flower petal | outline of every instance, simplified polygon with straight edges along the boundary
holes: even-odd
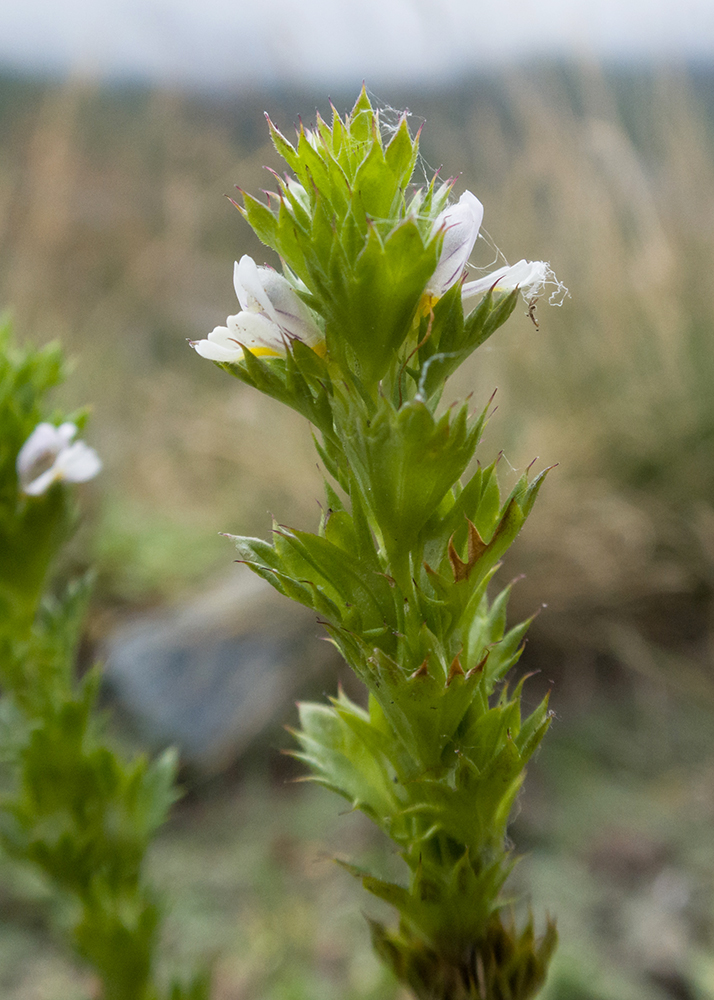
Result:
[[[271,298],[275,314],[275,320],[283,332],[293,339],[299,339],[312,347],[323,340],[323,335],[315,320],[311,311],[299,297],[287,280],[274,273],[270,285],[266,285],[266,290]]]
[[[199,355],[209,360],[221,362],[233,362],[240,361],[244,355],[242,349],[236,341],[228,327],[217,327],[209,333],[208,338],[191,342],[191,345]]]
[[[62,430],[47,422],[41,422],[22,446],[17,456],[16,465],[17,472],[21,481],[33,478],[32,474],[33,468],[40,461],[52,461],[67,442],[67,432]],[[76,434],[76,427],[72,424],[66,424],[61,427],[71,427]]]
[[[65,422],[57,428],[58,435],[65,445],[69,444],[77,433],[77,426],[73,423],[69,422]]]
[[[29,483],[23,486],[23,492],[28,495],[33,496],[39,496],[45,493],[50,486],[58,479],[56,463],[40,475]]]
[[[269,267],[258,267],[250,256],[244,255],[234,267],[234,285],[240,304],[245,313],[257,313],[276,324],[288,338],[298,338],[312,347],[323,340],[323,335],[315,320],[311,311],[300,298],[291,284],[285,277]]]
[[[56,479],[63,479],[73,482],[86,482],[98,474],[102,467],[102,463],[96,451],[81,441],[77,441],[65,448],[58,456],[54,466]]]
[[[227,318],[227,326],[214,328],[206,339],[190,343],[199,355],[212,361],[234,363],[243,359],[242,345],[246,346],[253,354],[279,356],[286,354],[286,338],[278,326],[261,314],[247,311],[243,311]]]
[[[444,236],[441,253],[436,269],[425,290],[426,295],[440,297],[459,280],[473,249],[483,217],[483,205],[469,190],[461,195],[458,203],[445,209],[434,222],[433,233],[444,229]]]
[[[284,356],[290,340],[299,339],[317,350],[324,345],[324,336],[311,311],[298,295],[290,282],[271,268],[257,266],[252,258],[245,255],[234,265],[234,286],[242,308],[241,312],[227,318],[226,326],[217,327],[204,339],[190,343],[201,357],[218,362],[236,363],[243,358],[243,345],[256,355]]]
[[[273,310],[271,302],[265,290],[261,272],[272,270],[265,267],[259,268],[253,259],[248,255],[243,255],[239,262],[234,262],[234,286],[241,308],[245,311],[262,312],[267,314],[269,319],[275,319],[270,315]]]
[[[518,287],[526,299],[540,295],[552,274],[549,265],[543,261],[530,262],[524,259],[511,266],[505,266],[481,278],[464,284],[462,292],[462,301],[465,313],[475,306],[477,299],[490,289],[499,292],[508,292]]]
[[[287,338],[278,325],[262,314],[244,311],[228,318],[228,325],[233,339],[244,345],[254,353],[262,353],[269,352],[276,355],[284,355],[286,351]]]

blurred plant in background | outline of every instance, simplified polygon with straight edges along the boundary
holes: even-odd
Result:
[[[19,349],[13,343],[8,322],[0,328],[0,680],[3,689],[0,698],[0,848],[12,861],[35,870],[55,894],[54,915],[79,956],[95,971],[104,1000],[198,999],[208,994],[204,976],[185,989],[177,982],[162,990],[154,979],[161,910],[158,897],[145,880],[142,866],[148,844],[175,799],[175,755],[169,752],[151,763],[143,755],[127,762],[112,749],[96,706],[100,672],[95,668],[77,680],[75,670],[89,588],[87,578],[59,585],[53,576],[58,556],[73,530],[77,517],[71,483],[88,481],[102,468],[97,453],[75,437],[87,414],[65,417],[48,413],[46,394],[63,379],[63,361],[58,347]]]

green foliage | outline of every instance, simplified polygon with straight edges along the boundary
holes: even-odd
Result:
[[[73,529],[74,513],[69,485],[57,481],[38,497],[21,494],[16,467],[17,453],[40,421],[47,419],[44,396],[62,378],[62,358],[58,347],[20,350],[13,345],[8,324],[0,332],[0,426],[4,429],[0,457],[0,597],[3,606],[0,621],[0,763],[2,782],[0,801],[0,847],[8,857],[39,872],[65,903],[67,934],[79,956],[93,968],[102,983],[104,1000],[158,1000],[162,996],[195,1000],[208,996],[207,982],[199,977],[191,987],[171,986],[168,993],[155,982],[154,967],[161,916],[160,902],[143,877],[143,862],[149,842],[175,799],[176,757],[170,750],[152,762],[142,756],[127,762],[112,749],[96,705],[100,675],[96,668],[77,681],[75,663],[90,588],[88,578],[69,584],[56,596],[46,592],[56,554]],[[53,414],[55,424],[67,419]]]
[[[515,309],[518,299],[518,291],[507,294],[486,293],[476,309],[465,318],[461,301],[460,287],[457,283],[435,304],[431,313],[421,318],[419,333],[419,392],[428,398],[440,391],[446,379],[482,344],[505,322]]]
[[[521,931],[504,920],[502,887],[514,863],[505,833],[528,762],[551,722],[546,700],[525,718],[521,712],[522,681],[511,693],[504,679],[520,657],[528,624],[506,627],[507,590],[490,601],[486,586],[530,512],[546,473],[520,479],[508,497],[501,497],[494,465],[472,468],[489,407],[471,415],[468,401],[439,410],[445,383],[461,362],[510,316],[519,293],[485,294],[471,315],[464,316],[460,279],[434,292],[431,282],[443,248],[452,260],[445,233],[454,222],[443,216],[452,185],[433,182],[420,191],[409,187],[418,147],[403,119],[387,145],[364,89],[350,115],[300,131],[294,147],[270,124],[272,141],[293,172],[263,204],[246,193],[242,212],[259,237],[282,256],[286,278],[325,324],[325,351],[313,350],[299,340],[286,341],[284,357],[257,357],[246,348],[241,359],[222,368],[309,418],[321,438],[315,442],[328,476],[325,511],[317,535],[274,523],[272,542],[243,537],[234,538],[242,560],[283,594],[312,608],[370,693],[366,711],[341,694],[328,705],[302,704],[296,756],[308,764],[314,778],[366,813],[396,844],[409,872],[407,885],[387,881],[347,864],[368,890],[400,911],[399,931],[373,926],[376,949],[417,996],[437,1000],[526,1000],[541,988],[556,936],[552,925],[538,943],[530,921]]]
[[[45,581],[49,565],[57,548],[68,531],[72,516],[71,501],[64,490],[51,489],[42,497],[31,500],[21,497],[15,465],[19,449],[46,415],[41,405],[45,394],[63,380],[64,368],[61,352],[57,344],[50,344],[41,350],[21,349],[13,344],[10,320],[6,317],[0,321],[0,488],[0,622],[9,618],[22,620],[25,627],[29,625]],[[58,424],[56,413],[50,418]]]

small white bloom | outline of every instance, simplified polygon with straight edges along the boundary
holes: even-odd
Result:
[[[424,294],[434,300],[439,298],[461,278],[476,241],[483,218],[483,205],[470,191],[464,191],[457,204],[446,208],[435,220],[432,232],[445,231],[440,257],[433,275],[426,287]]]
[[[524,259],[511,266],[505,266],[483,277],[464,284],[462,291],[462,301],[465,314],[476,306],[476,300],[489,290],[496,292],[511,292],[517,287],[527,301],[541,295],[547,283],[561,287],[547,263],[543,261],[530,262]]]
[[[27,495],[40,496],[56,481],[84,482],[94,477],[102,469],[102,464],[95,450],[88,446],[82,441],[71,442],[77,432],[76,424],[66,422],[58,427],[45,422],[38,425],[22,447],[17,457],[16,468],[22,491]]]
[[[236,362],[242,359],[244,345],[255,355],[284,356],[289,340],[301,340],[319,353],[324,349],[324,338],[310,310],[296,293],[294,288],[287,279],[269,267],[258,267],[250,256],[245,255],[234,265],[234,287],[242,309],[240,313],[228,317],[226,326],[217,327],[204,339],[191,344],[201,356],[214,361]]]

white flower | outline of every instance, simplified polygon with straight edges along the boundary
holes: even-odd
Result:
[[[45,422],[38,425],[21,448],[17,458],[16,467],[21,489],[25,494],[36,496],[43,494],[56,481],[84,482],[94,477],[102,469],[102,464],[95,450],[80,441],[71,442],[77,432],[76,424],[66,422],[58,427]]]
[[[197,353],[207,359],[222,362],[237,362],[243,358],[243,345],[256,355],[284,356],[289,340],[301,340],[319,353],[324,353],[324,338],[310,310],[299,297],[290,282],[271,268],[257,266],[251,257],[244,255],[234,267],[234,287],[243,311],[227,318],[227,325],[217,327],[203,340],[191,342]]]
[[[285,353],[285,344],[278,327],[266,318],[254,313],[243,312],[227,318],[227,325],[215,327],[204,340],[190,342],[200,356],[217,362],[239,362],[243,357],[243,350],[241,345],[245,345],[254,355],[280,356]]]
[[[433,275],[426,287],[424,295],[433,301],[439,298],[461,278],[476,241],[483,218],[483,205],[470,191],[465,191],[461,196],[458,203],[445,209],[434,222],[432,233],[443,230],[444,236],[440,257]]]
[[[511,292],[517,287],[527,301],[539,296],[547,284],[554,284],[561,287],[547,263],[543,261],[530,262],[524,259],[511,266],[505,266],[483,277],[464,284],[462,290],[462,301],[465,314],[476,305],[476,300],[489,290],[496,292]]]

